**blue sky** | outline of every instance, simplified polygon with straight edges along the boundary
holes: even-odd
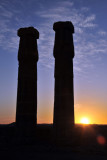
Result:
[[[95,113],[101,118],[105,116],[105,120],[100,123],[107,123],[106,114],[107,116],[107,101],[106,103],[107,95],[107,76],[106,72],[107,64],[107,23],[106,19],[107,9],[107,1],[105,0],[97,1],[99,0],[56,0],[52,1],[46,0],[0,0],[0,122],[2,123],[14,121],[15,117],[16,107],[17,85],[18,69],[17,53],[18,53],[19,38],[17,35],[17,30],[22,27],[26,27],[33,26],[38,29],[40,33],[40,37],[38,41],[39,60],[38,63],[38,122],[42,123],[43,122],[47,123],[52,122],[53,117],[54,89],[54,59],[53,54],[54,38],[53,23],[57,21],[71,21],[74,25],[75,29],[74,40],[75,54],[74,61],[74,83],[75,105],[75,117],[79,117],[84,115],[82,113],[86,114],[89,113],[89,110],[93,111],[89,115],[94,123],[99,123],[98,118],[93,119],[95,118],[91,115]],[[77,118],[77,122],[80,120]],[[81,114],[79,114],[81,109]],[[99,116],[99,112],[101,115]]]

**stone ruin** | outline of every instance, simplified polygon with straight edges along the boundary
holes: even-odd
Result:
[[[74,27],[72,23],[68,21],[66,22],[58,22],[54,23],[53,28],[55,32],[55,41],[53,53],[55,60],[54,79],[55,77],[54,110],[54,117],[53,124],[56,137],[57,136],[66,136],[67,132],[74,124],[74,107],[73,74],[73,66],[74,48],[73,39]],[[16,126],[19,128],[26,128],[27,131],[32,128],[34,128],[37,123],[37,65],[38,57],[37,40],[39,37],[39,33],[36,28],[31,27],[27,27],[29,28],[20,28],[17,33],[20,38],[19,48],[18,53],[19,68],[18,69],[18,81],[17,98],[16,119]]]
[[[17,34],[20,38],[19,48],[18,53],[18,59],[19,63],[18,74],[18,80],[17,99],[16,118],[16,123],[17,127],[22,128],[30,128],[30,129],[36,125],[37,123],[37,69],[38,53],[37,44],[37,40],[39,37],[39,33],[36,29],[32,27],[27,27],[29,28],[20,28],[17,33]]]

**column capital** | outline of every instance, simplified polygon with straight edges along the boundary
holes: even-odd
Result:
[[[34,35],[36,39],[39,39],[39,34],[38,30],[33,27],[26,27],[24,28],[20,28],[17,32],[17,34],[19,37],[32,35],[33,37]]]
[[[38,60],[38,54],[37,43],[37,39],[39,39],[39,34],[38,30],[33,27],[24,27],[26,28],[21,28],[17,31],[17,35],[20,37],[20,40],[18,54],[18,60],[23,63],[24,61],[24,65],[26,60],[27,64],[29,61],[29,63],[33,62],[37,62]]]
[[[72,31],[70,32],[74,33],[74,27],[71,21],[67,21],[63,22],[64,21],[58,21],[60,22],[55,22],[53,26],[53,29],[54,31],[63,30],[61,29],[65,30],[67,30],[65,29]]]
[[[55,41],[54,45],[53,54],[55,58],[60,57],[65,58],[63,59],[67,58],[70,59],[71,57],[71,60],[74,56],[74,48],[73,39],[74,27],[72,23],[73,22],[68,21],[62,22],[61,21],[54,23],[53,28],[53,29],[55,32]]]

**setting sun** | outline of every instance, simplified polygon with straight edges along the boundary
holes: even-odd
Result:
[[[88,118],[84,117],[82,119],[81,117],[80,123],[85,124],[89,124],[90,122]]]

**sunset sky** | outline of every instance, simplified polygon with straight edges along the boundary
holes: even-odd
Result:
[[[18,52],[19,38],[17,35],[17,30],[22,27],[27,27],[32,26],[39,30],[40,36],[38,43],[39,58],[38,65],[38,102],[37,117],[38,123],[53,123],[54,92],[54,61],[53,52],[54,40],[55,34],[53,30],[53,23],[59,21],[71,21],[74,25],[75,29],[74,40],[75,54],[74,61],[74,90],[75,112],[75,122],[80,123],[81,118],[85,117],[89,118],[91,124],[107,124],[107,16],[107,0],[41,0],[0,0],[0,124],[15,122],[16,106],[17,89],[18,67],[17,54]]]

